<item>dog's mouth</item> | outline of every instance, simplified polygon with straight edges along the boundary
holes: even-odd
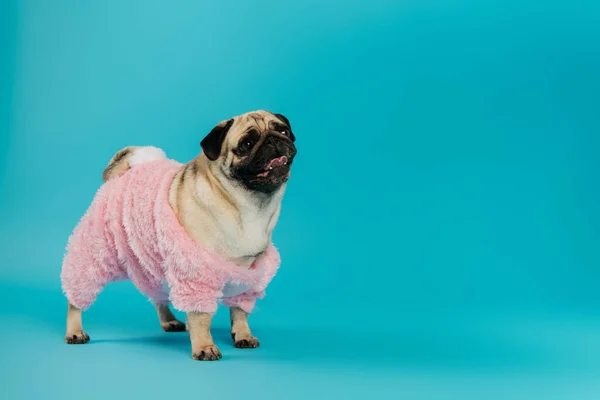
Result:
[[[254,166],[243,166],[233,171],[235,177],[243,182],[248,189],[269,194],[273,192],[289,179],[291,170],[291,166],[294,160],[295,153],[283,155],[280,153],[277,155],[271,154],[268,158],[266,157],[261,160],[255,160]]]
[[[289,161],[287,156],[283,156],[272,159],[264,166],[264,171],[257,174],[257,177],[262,178],[266,178],[272,175],[278,175],[285,172],[289,169]]]

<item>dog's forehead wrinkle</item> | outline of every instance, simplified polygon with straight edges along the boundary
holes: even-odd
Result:
[[[232,165],[233,159],[233,154],[229,152],[228,153],[226,159],[223,165],[227,168],[228,168]]]
[[[249,122],[250,125],[255,126],[260,129],[260,125],[259,123],[260,119],[255,116],[252,116]]]
[[[264,118],[260,118],[262,119],[257,120],[257,125],[258,125],[260,130],[263,131],[267,130],[266,129],[266,124]]]
[[[269,121],[267,120],[269,116],[264,114],[266,113],[258,112],[254,112],[252,113],[247,114],[248,122],[250,125],[254,125],[262,132],[266,130],[267,130],[268,125]]]

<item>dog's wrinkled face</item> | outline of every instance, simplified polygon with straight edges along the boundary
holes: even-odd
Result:
[[[224,174],[230,178],[240,182],[247,189],[269,194],[274,192],[290,178],[290,168],[296,154],[295,139],[291,126],[287,118],[280,114],[275,114],[265,111],[257,111],[244,114],[220,123],[202,140],[201,146],[205,155],[211,162],[219,164]]]

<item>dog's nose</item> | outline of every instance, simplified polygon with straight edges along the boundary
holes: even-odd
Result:
[[[281,144],[281,140],[279,140],[273,136],[269,136],[265,141],[265,143],[268,147],[270,149],[274,152],[280,154],[278,153],[282,153],[283,147]]]
[[[265,139],[265,143],[269,148],[273,150],[278,154],[287,154],[289,153],[288,149],[288,145],[285,140],[282,139],[275,136],[268,136],[266,140]]]
[[[265,141],[265,145],[266,143],[268,146],[276,148],[277,147],[276,144],[275,138],[272,136],[268,136]]]

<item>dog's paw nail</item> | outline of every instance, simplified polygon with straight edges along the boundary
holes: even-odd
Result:
[[[234,342],[234,347],[239,348],[257,348],[261,345],[258,339],[254,337],[245,337],[247,338],[236,340]]]
[[[182,332],[186,330],[186,324],[177,320],[167,322],[161,324],[162,329],[166,332]]]
[[[65,338],[65,342],[68,344],[84,344],[89,342],[90,341],[90,337],[85,332],[81,331],[79,332],[71,335],[67,334]]]
[[[211,346],[207,346],[202,350],[198,352],[194,352],[191,357],[195,360],[209,361],[213,361],[221,359],[222,355],[219,349],[216,346],[212,345]]]

